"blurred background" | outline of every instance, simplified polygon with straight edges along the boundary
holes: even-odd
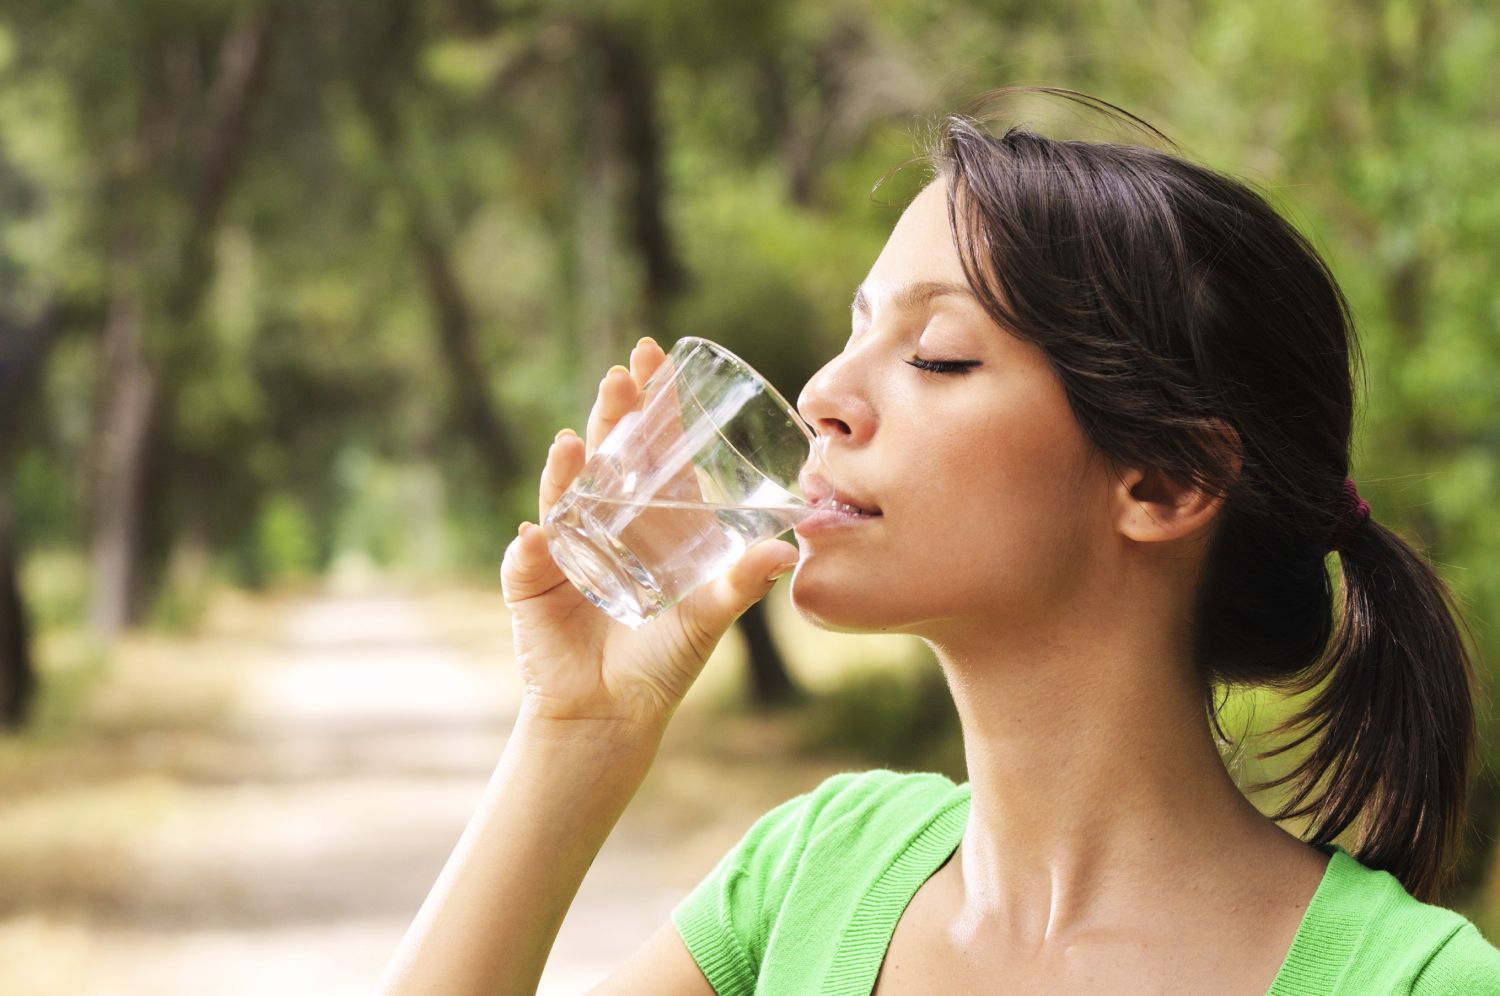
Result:
[[[703,335],[729,345],[791,396],[846,340],[849,299],[923,175],[899,170],[940,117],[983,89],[1026,81],[1082,88],[1147,117],[1200,159],[1253,182],[1324,250],[1352,300],[1369,363],[1354,469],[1378,516],[1426,548],[1468,608],[1489,672],[1500,658],[1500,332],[1500,90],[1500,19],[1483,0],[1267,0],[1254,4],[1069,0],[759,2],[428,0],[6,0],[0,7],[0,716],[0,993],[367,992],[446,858],[503,746],[518,694],[496,568],[520,518],[535,518],[536,478],[555,430],[582,427],[600,377],[641,336]],[[580,992],[631,952],[762,811],[839,770],[879,766],[964,773],[950,704],[929,654],[907,638],[823,634],[797,618],[780,587],[726,638],[673,725],[659,763],[591,871],[554,951],[542,992]],[[1454,906],[1500,938],[1500,740],[1484,704],[1485,758]],[[1244,694],[1229,703],[1246,780],[1272,774],[1252,757],[1261,732],[1296,703]]]

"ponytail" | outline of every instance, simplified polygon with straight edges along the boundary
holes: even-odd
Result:
[[[1288,686],[1294,692],[1319,691],[1303,709],[1277,726],[1273,735],[1307,727],[1295,738],[1257,756],[1271,758],[1321,733],[1311,751],[1287,774],[1253,786],[1255,791],[1292,782],[1291,796],[1273,820],[1312,816],[1306,841],[1327,844],[1358,819],[1351,855],[1367,866],[1391,872],[1416,899],[1437,904],[1462,853],[1469,780],[1477,764],[1475,699],[1480,690],[1475,665],[1464,636],[1472,637],[1450,591],[1425,558],[1386,526],[1367,520],[1344,536],[1338,552],[1342,577],[1339,619],[1323,657]],[[1314,797],[1315,788],[1326,778],[1326,787]]]
[[[1124,144],[1057,140],[1012,123],[997,135],[976,117],[946,118],[927,158],[948,181],[949,220],[968,281],[995,323],[1044,352],[1091,444],[1115,464],[1151,468],[1223,499],[1204,560],[1192,619],[1193,655],[1213,731],[1224,743],[1215,690],[1263,686],[1313,695],[1299,712],[1272,732],[1299,734],[1263,758],[1315,741],[1290,773],[1251,789],[1291,784],[1288,803],[1272,819],[1311,817],[1308,842],[1323,845],[1354,825],[1351,854],[1368,866],[1391,872],[1416,899],[1434,902],[1460,858],[1469,781],[1477,763],[1474,663],[1454,597],[1423,555],[1370,517],[1347,478],[1360,348],[1347,299],[1316,248],[1253,189],[1226,175],[1158,149]],[[1059,97],[1160,137],[1160,133],[1116,106],[1073,90],[1021,87],[994,92],[978,104],[997,109],[1012,93]],[[1341,577],[1333,578],[1326,553],[1338,551]]]

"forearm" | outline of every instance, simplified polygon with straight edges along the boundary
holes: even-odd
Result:
[[[574,721],[541,720],[524,713],[517,723],[475,813],[394,956],[378,991],[384,994],[533,994],[558,930],[586,872],[647,773],[660,743],[660,733]]]

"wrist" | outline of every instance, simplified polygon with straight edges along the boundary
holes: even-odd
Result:
[[[666,718],[651,720],[620,716],[588,716],[562,715],[549,711],[542,703],[529,699],[523,701],[517,717],[516,732],[535,740],[575,747],[593,746],[611,751],[654,756],[665,732]]]

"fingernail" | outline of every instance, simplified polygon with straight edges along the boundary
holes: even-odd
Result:
[[[791,571],[797,566],[797,561],[781,565],[772,570],[766,579],[770,582],[773,582]]]
[[[560,440],[564,435],[572,435],[576,437],[576,433],[571,428],[565,427],[556,434],[554,441]]]
[[[616,373],[617,372],[628,375],[629,371],[625,366],[617,364],[608,369],[605,376],[607,377]]]
[[[524,537],[526,528],[530,523],[524,520],[518,525],[517,535]]]
[[[649,336],[645,336],[640,338],[637,345],[639,347],[647,344],[658,345],[655,339]]]

